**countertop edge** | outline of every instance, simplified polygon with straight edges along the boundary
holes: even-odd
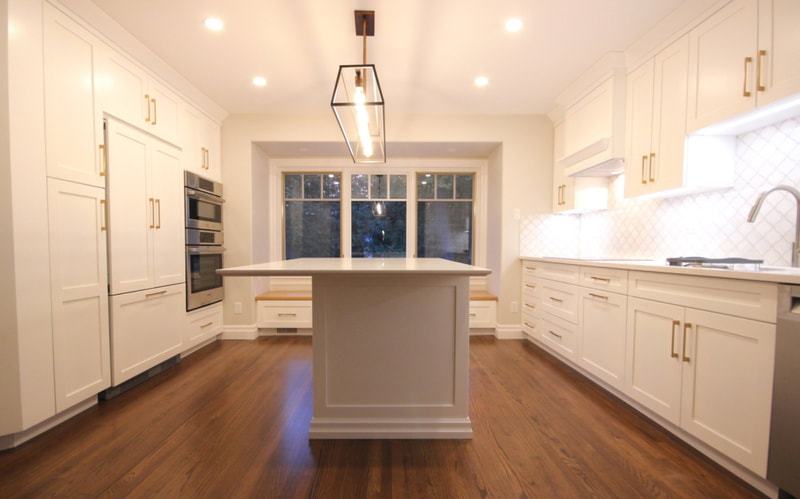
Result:
[[[688,267],[670,266],[664,261],[646,260],[620,260],[582,259],[546,257],[520,256],[520,260],[527,260],[587,267],[608,268],[648,272],[652,272],[733,279],[786,284],[800,284],[800,268],[796,274],[789,271],[777,271],[763,270],[759,271]]]

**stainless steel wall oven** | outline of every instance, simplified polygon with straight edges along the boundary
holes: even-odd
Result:
[[[221,184],[198,176],[188,170],[185,174],[186,246],[186,306],[187,312],[222,300],[224,296],[222,277],[216,274],[216,270],[223,267],[224,241],[222,228],[222,210],[224,203]]]

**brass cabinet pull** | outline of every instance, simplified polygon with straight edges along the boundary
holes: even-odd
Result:
[[[766,55],[766,50],[759,50],[758,54],[757,63],[757,90],[762,92],[766,90],[766,89],[763,83],[762,76],[762,67],[763,67],[762,63],[763,59]]]
[[[104,144],[99,144],[99,148],[101,152],[101,162],[102,168],[99,175],[102,176],[106,176],[107,162],[105,151],[105,147]]]
[[[604,282],[609,283],[612,281],[610,280],[612,279],[608,278],[593,276],[589,276],[592,280]]]
[[[691,360],[686,354],[687,334],[687,330],[691,328],[693,324],[689,323],[685,323],[684,325],[683,336],[683,352],[682,361],[687,363]]]
[[[529,266],[525,266],[525,269],[532,270],[536,271],[536,267]]]
[[[200,326],[201,329],[208,327],[214,324],[214,322],[212,321]]]
[[[751,97],[751,92],[747,88],[747,72],[748,66],[752,61],[752,57],[745,57],[744,62],[743,88],[743,97]]]
[[[206,148],[205,154],[206,158],[205,159],[206,165],[206,169],[209,170],[210,168],[210,150]]]
[[[563,303],[563,300],[558,298],[552,297],[552,296],[548,298],[551,300],[559,303]]]
[[[277,313],[278,317],[296,317],[296,314],[294,313]]]
[[[533,309],[537,308],[535,306],[528,303],[526,303],[523,305],[527,308]]]
[[[679,358],[679,357],[678,353],[674,351],[675,331],[676,327],[680,326],[680,321],[674,319],[672,327],[671,344],[671,353],[670,351],[671,358]]]
[[[524,324],[528,327],[532,329],[535,329],[535,326],[526,321],[524,321]]]
[[[107,223],[106,204],[106,200],[101,198],[100,202],[101,210],[102,222],[100,230],[102,231],[106,231],[107,229]]]
[[[469,316],[471,317],[475,317],[478,315],[475,313],[470,313]]]
[[[560,185],[558,189],[558,206],[563,205],[563,191],[564,185]]]
[[[157,213],[157,218],[156,229],[160,229],[161,228],[161,224],[160,203],[160,199],[156,199],[155,202]]]
[[[650,155],[649,168],[649,181],[651,182],[655,182],[654,173],[654,169],[655,169],[654,165],[655,153],[651,153]]]
[[[153,112],[152,125],[156,125],[157,123],[157,103],[155,98],[152,98],[151,101],[153,105]]]
[[[151,223],[149,227],[151,229],[155,228],[155,213],[154,198],[149,198],[149,200],[151,211]]]
[[[153,293],[149,293],[145,295],[147,299],[154,296],[163,295],[167,293],[166,289],[161,291]]]
[[[525,287],[527,287],[533,289],[537,288],[536,287],[535,285],[527,284],[526,282]]]
[[[150,98],[149,94],[145,94],[144,98],[145,98],[147,109],[147,116],[145,120],[148,124],[151,120],[150,99]]]
[[[563,336],[558,334],[551,330],[548,330],[549,333],[558,338],[561,339],[563,338]]]
[[[643,184],[647,184],[646,168],[645,163],[647,161],[648,157],[647,155],[643,155],[642,157],[641,170],[641,183]]]
[[[600,299],[607,300],[610,298],[608,296],[600,295],[593,293],[589,293],[588,292],[589,296]]]

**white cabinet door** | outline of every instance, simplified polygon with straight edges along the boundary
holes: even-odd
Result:
[[[149,122],[148,115],[150,105],[148,93],[148,75],[146,71],[119,53],[107,46],[103,52],[104,56],[101,63],[102,82],[100,86],[101,94],[100,102],[103,111],[108,114],[142,129]]]
[[[151,270],[153,265],[152,240],[155,223],[155,202],[150,193],[147,176],[150,137],[135,129],[110,119],[107,125],[108,178],[109,248],[109,277],[111,294],[118,294],[152,287],[152,275]]]
[[[627,84],[627,117],[625,197],[635,197],[649,192],[650,158],[652,150],[653,104],[654,70],[654,60],[650,60],[629,74]]]
[[[94,395],[110,385],[109,332],[105,222],[104,189],[56,179],[48,179],[48,200],[53,338],[53,358],[54,366],[56,411],[60,412]]]
[[[180,97],[174,92],[158,81],[151,77],[149,80],[149,89],[148,94],[150,102],[150,118],[149,125],[144,127],[145,130],[171,143],[178,144],[179,118],[179,110],[182,105]]]
[[[112,385],[116,386],[181,352],[183,329],[185,317],[185,291],[183,285],[174,285],[115,296],[111,296],[112,350]]]
[[[148,180],[155,210],[155,226],[152,231],[153,247],[153,286],[161,286],[185,282],[185,226],[183,184],[180,151],[169,145],[153,140],[151,146],[151,161],[150,176]]]
[[[685,342],[681,354],[683,362],[683,384],[681,409],[681,427],[763,477],[766,473],[775,346],[775,325],[703,311],[687,309],[684,328]]]
[[[684,307],[630,297],[628,304],[625,393],[635,400],[676,425],[680,422],[681,382],[682,368],[680,355],[682,344],[680,327],[683,322]]]
[[[95,69],[101,44],[97,38],[49,4],[45,3],[43,33],[46,162],[48,176],[100,187],[104,187],[102,145],[102,114],[95,102]]]
[[[627,296],[610,292],[581,288],[581,313],[578,349],[578,364],[608,384],[622,391],[624,386],[626,340]]]
[[[183,142],[184,148],[184,168],[206,178],[217,181],[221,181],[220,148],[220,126],[196,108],[186,105],[182,115],[183,121],[182,128],[184,132]]]
[[[757,23],[758,0],[735,0],[690,32],[689,94],[687,124],[687,134],[738,115],[755,108],[756,102],[756,65],[758,28]]]
[[[222,303],[211,305],[194,311],[186,313],[185,319],[183,343],[182,349],[185,351],[190,348],[199,344],[221,333],[223,328],[223,318]]]
[[[762,70],[757,78],[764,88],[757,96],[759,106],[773,102],[800,92],[800,22],[800,3],[796,0],[759,0],[759,60],[755,68]]]
[[[558,160],[564,156],[564,122],[554,127],[554,156],[553,181],[553,198],[552,205],[553,213],[557,213],[573,209],[574,207],[574,179],[566,176],[563,166],[559,164]]]

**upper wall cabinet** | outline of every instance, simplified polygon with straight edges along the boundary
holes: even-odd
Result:
[[[220,152],[220,126],[199,110],[186,104],[182,113],[183,153],[184,169],[194,172],[201,176],[217,181],[221,181]]]
[[[691,133],[800,92],[800,18],[800,4],[795,0],[735,0],[690,32],[689,100],[686,132]]]
[[[142,68],[111,48],[105,48],[100,65],[102,77],[98,86],[100,93],[100,103],[104,112],[174,144],[179,142],[179,109],[181,105],[180,97],[150,75]]]
[[[625,74],[615,69],[613,76],[605,80],[583,97],[566,109],[564,125],[564,156],[559,158],[559,163],[565,170],[565,176],[584,175],[606,176],[622,172],[622,160],[624,156],[625,102]]]
[[[628,78],[627,93],[626,179],[625,192],[626,198],[684,186],[684,153],[688,60],[688,37],[684,36],[631,73]]]
[[[49,4],[44,2],[43,22],[44,87],[45,109],[45,139],[47,172],[48,176],[99,187],[105,187],[102,124],[102,113],[95,99],[95,69],[103,44],[90,33]]]

